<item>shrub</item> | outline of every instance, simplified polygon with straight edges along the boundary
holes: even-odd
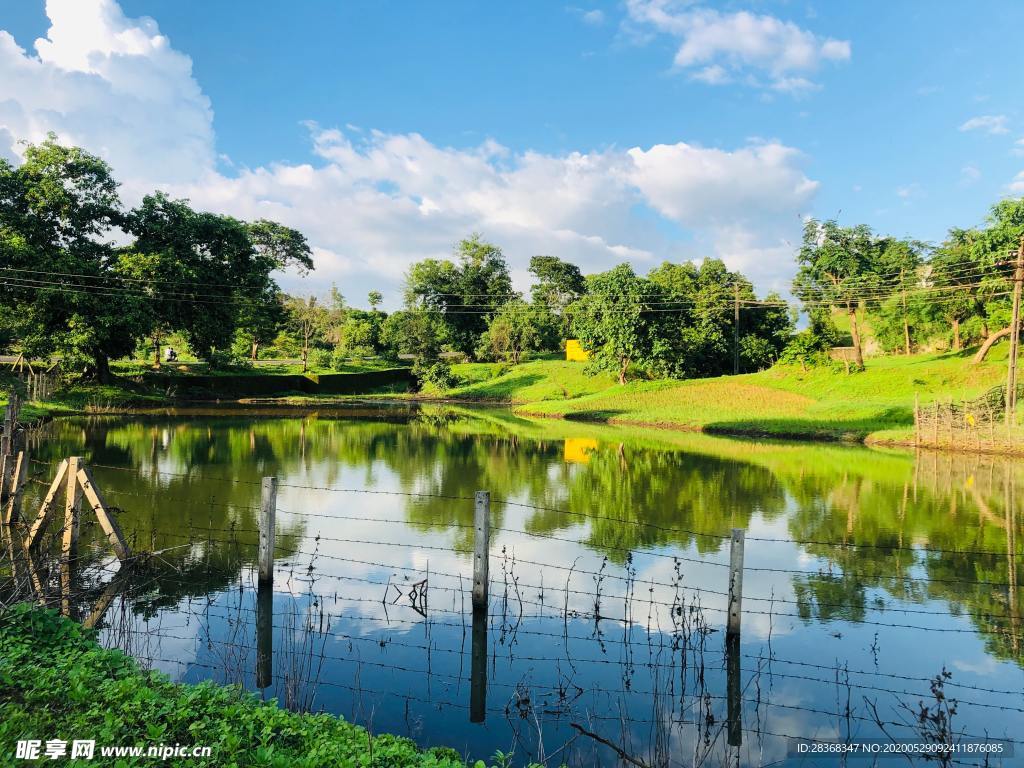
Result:
[[[454,374],[449,364],[443,361],[425,362],[417,361],[414,365],[412,371],[419,384],[419,389],[429,386],[438,390],[446,390],[451,389],[459,385],[460,381],[459,377]]]
[[[809,367],[825,365],[831,365],[832,361],[828,354],[824,339],[809,330],[795,334],[783,350],[779,358],[779,364],[799,364],[804,371]]]
[[[320,370],[332,368],[332,352],[325,349],[315,348],[310,350],[308,358],[308,367]]]

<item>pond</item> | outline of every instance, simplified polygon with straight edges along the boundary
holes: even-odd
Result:
[[[927,717],[956,699],[951,739],[1021,737],[1024,718],[1021,573],[1022,465],[999,458],[717,438],[704,435],[521,419],[506,411],[398,405],[319,411],[186,411],[55,420],[32,437],[33,475],[24,509],[33,515],[60,458],[84,456],[134,551],[157,553],[124,584],[110,583],[117,564],[96,524],[83,516],[82,559],[69,609],[84,619],[109,602],[99,622],[102,639],[179,680],[236,683],[290,707],[330,711],[379,731],[408,735],[423,746],[447,745],[474,759],[512,752],[512,764],[545,759],[549,765],[767,765],[785,760],[795,747],[789,737],[922,740],[950,730]],[[474,493],[491,492],[490,593],[488,615],[475,621],[471,606]],[[256,566],[261,479],[278,477],[274,592],[256,590]],[[725,633],[731,530],[746,531],[740,644],[727,652]]]

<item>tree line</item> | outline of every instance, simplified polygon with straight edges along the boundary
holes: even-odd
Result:
[[[452,258],[422,260],[407,270],[402,309],[385,313],[380,291],[367,294],[368,309],[351,308],[335,286],[326,299],[286,295],[273,275],[289,267],[305,274],[314,268],[310,247],[301,232],[265,219],[250,222],[193,209],[189,203],[156,191],[131,210],[122,205],[111,169],[101,159],[80,148],[63,146],[52,136],[40,144],[27,146],[20,166],[0,160],[0,346],[33,357],[61,356],[67,368],[107,381],[110,360],[151,354],[159,366],[161,344],[172,338],[215,367],[266,357],[300,357],[304,368],[343,368],[352,358],[413,359],[420,377],[444,385],[454,383],[447,362],[452,356],[517,364],[529,355],[558,352],[573,338],[590,354],[590,367],[611,372],[622,382],[635,375],[685,378],[761,370],[779,361],[813,364],[827,360],[830,347],[849,344],[855,366],[864,366],[866,322],[880,351],[892,353],[983,343],[982,353],[1009,332],[1010,298],[1017,249],[1024,234],[1024,200],[1003,200],[994,206],[984,227],[952,230],[939,246],[876,234],[867,226],[809,219],[805,224],[792,290],[799,308],[774,293],[758,299],[751,281],[719,260],[662,264],[641,275],[626,263],[590,276],[558,256],[536,255],[528,263],[533,284],[526,295],[515,291],[501,248],[474,234],[456,244]],[[808,327],[796,333],[799,309],[806,313]]]
[[[807,362],[829,346],[845,341],[837,328],[836,317],[845,317],[856,366],[864,367],[863,321],[870,321],[879,352],[908,354],[925,349],[961,351],[968,345],[982,344],[976,360],[980,361],[992,344],[1010,333],[1011,297],[1016,266],[1024,249],[1024,198],[1002,200],[992,206],[983,226],[967,229],[953,228],[939,245],[875,234],[867,225],[841,227],[836,221],[807,220],[797,258],[799,269],[792,288],[809,316],[809,328],[792,341],[787,356]]]

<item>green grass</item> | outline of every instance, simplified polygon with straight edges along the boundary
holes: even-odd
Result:
[[[135,661],[120,652],[99,647],[92,632],[50,611],[21,604],[0,614],[0,763],[15,764],[15,742],[30,739],[84,739],[96,740],[95,765],[150,766],[162,761],[152,758],[101,758],[100,746],[182,745],[211,747],[211,757],[183,759],[181,765],[212,767],[264,766],[268,768],[312,768],[340,766],[391,768],[465,768],[465,759],[448,747],[422,750],[407,738],[373,733],[328,714],[303,714],[288,711],[234,688],[205,683],[197,685],[172,684],[163,674],[140,670]],[[474,768],[485,768],[481,760]]]
[[[508,369],[469,364],[453,367],[467,383],[441,394],[450,399],[506,402],[515,405],[518,413],[614,424],[639,424],[729,434],[898,443],[911,435],[915,394],[924,404],[937,398],[969,399],[1004,381],[1007,347],[995,347],[986,362],[976,367],[970,363],[971,353],[950,353],[870,358],[864,371],[847,374],[839,366],[802,370],[797,366],[781,366],[755,374],[683,381],[670,380],[636,381],[620,386],[609,376],[588,377],[584,364],[548,361],[532,362]]]
[[[608,374],[587,375],[584,365],[558,360],[536,360],[515,366],[493,363],[467,363],[452,365],[452,372],[465,383],[443,393],[428,388],[423,394],[441,396],[451,399],[472,401],[524,403],[536,401],[561,400],[599,393],[614,385],[614,378]]]

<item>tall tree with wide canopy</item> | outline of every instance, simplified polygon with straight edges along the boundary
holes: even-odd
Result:
[[[871,294],[878,282],[878,245],[868,225],[843,227],[833,220],[821,222],[811,218],[805,223],[802,245],[798,253],[798,273],[794,281],[794,292],[808,307],[823,304],[844,310],[849,318],[855,363],[858,368],[863,368],[863,348],[857,315],[857,310],[864,296]]]
[[[653,365],[664,350],[664,343],[658,332],[657,313],[650,311],[661,296],[654,282],[637,276],[629,265],[623,263],[610,271],[587,277],[588,292],[570,306],[573,328],[583,348],[587,350],[595,367],[615,372],[620,384],[625,384],[630,365],[646,367]]]
[[[924,262],[925,245],[917,240],[890,238],[882,238],[879,244],[878,267],[881,274],[878,286],[891,293],[895,299],[887,309],[898,309],[903,333],[903,346],[905,354],[910,355],[912,350],[911,325],[911,307],[907,295],[920,284],[919,271]]]
[[[108,359],[125,355],[133,351],[146,298],[133,285],[118,278],[116,249],[107,238],[123,221],[117,186],[105,161],[79,148],[61,146],[53,135],[40,144],[27,146],[22,165],[15,167],[0,159],[0,267],[3,277],[0,296],[7,321],[22,353],[31,356],[62,355],[68,368],[84,365],[102,381],[109,380]]]
[[[976,257],[975,242],[980,234],[975,230],[951,229],[947,238],[935,251],[929,263],[932,299],[929,303],[933,315],[950,329],[951,346],[954,351],[960,351],[962,347],[961,326],[969,319],[983,314],[984,306],[979,288],[984,280],[984,267]]]
[[[994,343],[1001,338],[1010,334],[1011,329],[1009,325],[1010,310],[1008,294],[1012,287],[1013,272],[1018,250],[1024,246],[1024,197],[1002,200],[991,208],[986,227],[980,230],[971,241],[971,254],[984,276],[979,289],[986,313],[993,321],[990,325],[1001,329],[990,333],[975,358],[974,362],[980,362]]]
[[[249,224],[225,215],[194,211],[186,200],[175,200],[160,192],[145,197],[141,205],[125,216],[125,227],[135,238],[135,243],[119,259],[119,269],[147,287],[151,332],[156,336],[169,331],[181,331],[194,351],[208,358],[229,346],[238,328],[250,337],[254,355],[259,344],[273,336],[271,328],[282,320],[281,299],[272,272],[291,267],[305,272],[312,268],[311,252],[302,233],[265,219]]]
[[[529,271],[535,279],[530,291],[532,302],[536,310],[534,317],[540,334],[540,343],[549,349],[557,349],[570,332],[571,322],[566,310],[570,304],[586,292],[586,281],[578,267],[555,256],[545,255],[537,255],[530,258]]]
[[[477,233],[455,245],[456,261],[429,259],[414,264],[406,277],[405,299],[409,310],[418,309],[438,313],[446,328],[446,341],[452,348],[469,356],[474,354],[491,317],[500,306],[514,297],[508,269],[500,248],[483,240]]]

